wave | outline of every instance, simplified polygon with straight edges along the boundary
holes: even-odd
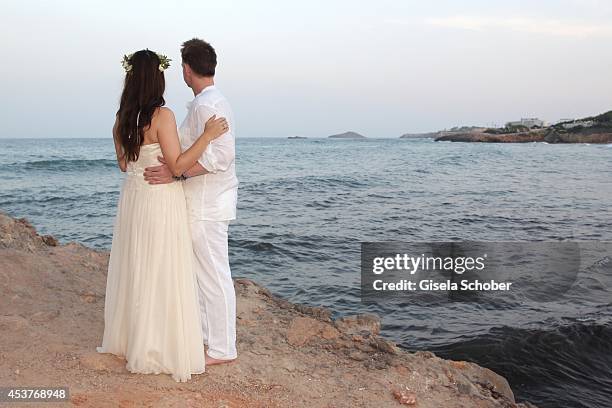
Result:
[[[252,182],[248,183],[244,182],[240,187],[245,191],[256,193],[264,191],[269,192],[273,191],[285,193],[296,191],[302,193],[313,191],[317,192],[332,191],[337,192],[343,190],[349,190],[369,187],[368,183],[362,179],[350,176],[341,176],[329,176],[289,177],[277,178],[269,180]]]
[[[91,160],[81,159],[55,159],[51,160],[40,160],[12,163],[0,166],[0,169],[9,169],[15,171],[23,170],[64,171],[99,170],[102,168],[116,168],[117,164],[116,160],[104,159],[95,159]]]
[[[256,241],[252,240],[244,239],[232,239],[230,236],[229,241],[229,245],[250,250],[257,252],[279,252],[279,248],[278,248],[273,244],[269,242]]]
[[[37,207],[42,208],[49,206],[61,206],[63,205],[73,207],[75,203],[82,207],[94,204],[98,206],[94,211],[98,213],[103,213],[109,209],[114,209],[120,193],[119,190],[113,190],[109,191],[100,191],[91,193],[79,194],[72,193],[61,195],[55,195],[53,190],[51,194],[37,193],[26,194],[22,193],[0,195],[0,206],[5,207],[36,204]]]
[[[590,322],[575,321],[569,324],[543,329],[524,329],[505,327],[491,329],[488,334],[448,345],[435,347],[430,350],[444,358],[471,361],[491,369],[506,378],[515,392],[518,400],[526,400],[542,408],[559,406],[561,402],[554,397],[563,395],[563,406],[570,406],[576,408],[597,408],[607,406],[612,399],[612,378],[609,374],[609,368],[612,364],[612,326],[608,324],[594,324]]]

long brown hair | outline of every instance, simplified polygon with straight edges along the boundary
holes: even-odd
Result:
[[[123,91],[121,96],[119,109],[117,113],[118,125],[117,129],[119,141],[122,146],[127,161],[136,161],[139,156],[140,148],[144,141],[144,130],[150,126],[153,114],[157,108],[166,105],[163,96],[165,89],[165,82],[164,73],[159,69],[160,61],[156,53],[147,49],[134,53],[128,61],[132,68],[126,73]]]

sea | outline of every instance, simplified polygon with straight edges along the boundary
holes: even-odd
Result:
[[[321,139],[238,138],[236,166],[239,182],[238,218],[230,224],[230,257],[233,276],[252,279],[292,302],[331,308],[335,317],[359,313],[377,313],[382,319],[382,334],[410,351],[429,350],[444,358],[473,361],[507,377],[518,401],[529,401],[541,407],[599,408],[612,406],[612,258],[605,256],[586,260],[573,289],[548,302],[510,298],[485,307],[478,302],[452,301],[432,304],[409,298],[398,304],[365,304],[360,297],[360,259],[362,242],[452,242],[475,241],[551,242],[574,241],[597,243],[612,241],[612,145],[526,143],[522,144],[495,144],[436,142],[431,139],[373,139],[353,140]],[[75,241],[96,249],[109,249],[122,176],[116,164],[112,139],[57,139],[0,139],[0,210],[14,217],[26,217],[43,234],[52,234],[63,243]]]

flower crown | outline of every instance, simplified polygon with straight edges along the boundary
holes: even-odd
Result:
[[[172,60],[165,55],[159,54],[155,52],[160,61],[158,68],[162,73],[169,67]],[[131,53],[131,54],[123,56],[122,65],[126,73],[130,72],[132,70],[131,59],[134,54],[135,53]]]

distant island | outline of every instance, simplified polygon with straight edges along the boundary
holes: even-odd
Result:
[[[307,139],[307,137],[299,136],[289,136],[288,139]]]
[[[521,143],[536,142],[559,143],[586,143],[603,144],[612,143],[612,110],[599,115],[580,119],[563,120],[553,125],[547,125],[542,121],[536,118],[528,118],[515,122],[509,122],[502,128],[489,128],[469,131],[441,132],[434,141],[470,142],[505,143]]]
[[[345,139],[365,139],[366,137],[358,133],[351,131],[349,131],[344,133],[328,136],[328,138]]]

